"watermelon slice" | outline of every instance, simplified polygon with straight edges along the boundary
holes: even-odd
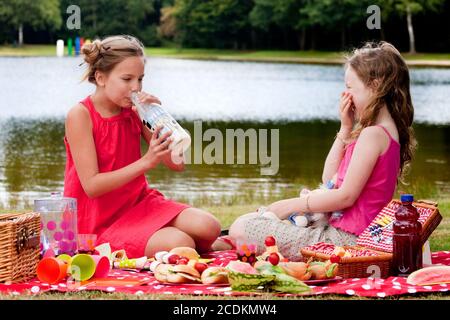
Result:
[[[309,293],[311,292],[311,288],[301,281],[291,276],[286,274],[282,268],[278,266],[274,266],[270,264],[264,264],[257,268],[257,270],[266,275],[274,275],[275,277],[274,281],[270,283],[268,288],[272,290],[281,292],[297,294]]]
[[[232,290],[239,291],[256,291],[261,287],[275,279],[275,275],[265,275],[259,274],[257,270],[247,263],[236,260],[237,261],[230,261],[226,268],[230,270],[228,277]]]
[[[235,261],[230,261],[226,267],[228,269],[231,271],[240,273],[249,274],[258,274],[258,271],[254,268],[248,263],[242,262],[238,260],[233,260]]]
[[[450,283],[450,266],[431,266],[433,267],[428,267],[420,269],[410,274],[407,279],[407,283],[413,285],[417,285],[421,286],[430,285]]]

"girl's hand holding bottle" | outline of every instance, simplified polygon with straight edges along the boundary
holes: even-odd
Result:
[[[170,136],[173,132],[167,132],[158,137],[159,134],[162,128],[161,126],[158,126],[152,135],[149,143],[149,147],[146,153],[142,158],[145,163],[146,169],[149,170],[155,168],[162,160],[165,157],[171,153],[171,150],[168,148],[172,140]]]

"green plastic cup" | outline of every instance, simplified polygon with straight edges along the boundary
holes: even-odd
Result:
[[[78,254],[72,257],[70,267],[70,273],[73,279],[77,281],[84,281],[88,280],[93,277],[96,269],[96,264],[94,259],[90,255],[86,254]]]

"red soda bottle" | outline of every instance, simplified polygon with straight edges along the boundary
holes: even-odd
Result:
[[[420,216],[416,208],[412,204],[414,199],[412,194],[403,194],[400,199],[402,203],[395,213],[395,220],[393,226],[393,273],[397,276],[406,277],[411,273],[422,268],[422,250],[421,235],[422,225],[418,220]]]

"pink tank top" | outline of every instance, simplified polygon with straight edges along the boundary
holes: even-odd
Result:
[[[331,221],[330,224],[335,227],[356,235],[360,235],[381,210],[393,197],[395,190],[400,167],[400,144],[394,140],[388,131],[383,126],[377,125],[386,132],[389,137],[390,141],[388,148],[382,155],[380,155],[367,182],[358,198],[352,206],[343,210],[343,215],[338,219]],[[346,173],[357,141],[354,141],[346,147],[345,153],[338,169],[337,184],[338,189],[342,184]]]

